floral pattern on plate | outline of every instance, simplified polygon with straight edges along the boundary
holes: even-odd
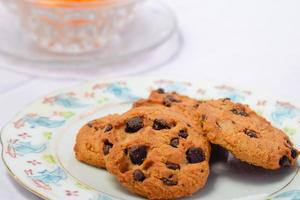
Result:
[[[99,200],[112,200],[117,198],[105,193],[97,191],[89,187],[72,177],[60,165],[53,151],[53,139],[64,127],[73,123],[73,119],[85,112],[92,109],[96,106],[102,106],[114,102],[132,102],[141,97],[147,97],[149,90],[159,88],[164,88],[168,91],[175,91],[195,97],[204,99],[224,97],[228,97],[233,100],[249,104],[259,113],[265,116],[272,121],[275,125],[284,129],[293,139],[299,148],[300,113],[297,107],[289,103],[255,96],[252,91],[245,90],[226,85],[212,85],[195,81],[176,80],[147,77],[134,77],[126,79],[119,79],[107,81],[94,81],[75,88],[63,90],[47,96],[33,103],[22,111],[10,122],[2,129],[1,140],[3,147],[2,157],[5,164],[11,173],[18,181],[22,185],[34,193],[46,199]],[[265,199],[275,200],[296,199],[300,199],[300,175],[295,175],[296,177],[281,191],[275,193],[271,196],[266,195]]]

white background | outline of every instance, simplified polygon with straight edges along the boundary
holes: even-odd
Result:
[[[164,66],[146,73],[158,76],[162,74],[175,74],[189,76],[199,79],[210,80],[220,83],[227,83],[232,85],[243,86],[249,89],[264,91],[266,95],[271,94],[279,99],[291,101],[300,104],[300,48],[300,1],[294,0],[247,0],[186,0],[182,1],[164,0],[174,11],[178,18],[180,30],[184,40],[180,54]],[[4,125],[13,115],[27,104],[37,98],[54,90],[83,82],[79,80],[65,80],[45,79],[16,73],[5,70],[0,68],[0,126]],[[10,178],[1,162],[0,167],[0,199],[39,199],[20,187]]]

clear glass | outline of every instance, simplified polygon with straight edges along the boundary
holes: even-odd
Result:
[[[13,0],[0,0],[5,6],[0,6],[0,66],[10,70],[46,77],[73,78],[87,79],[92,76],[116,76],[137,73],[159,67],[164,63],[176,56],[180,51],[183,39],[177,36],[177,21],[173,12],[164,4],[159,0],[149,0],[142,3],[135,4],[134,13],[128,23],[120,31],[118,35],[101,48],[92,52],[76,54],[66,53],[54,53],[39,46],[27,37],[24,30],[20,25],[18,13],[6,8],[7,4]]]
[[[142,2],[145,0],[81,0],[81,2],[74,0],[14,0],[19,13],[21,23],[24,29],[24,33],[39,46],[47,50],[58,53],[68,53],[75,54],[89,52],[102,48],[112,41],[118,39],[121,30],[129,23],[134,14],[134,10],[137,4]]]

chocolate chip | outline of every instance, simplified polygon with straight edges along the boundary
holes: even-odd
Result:
[[[130,147],[128,151],[131,162],[136,165],[141,165],[144,161],[147,156],[147,147],[145,146],[138,146],[134,147]]]
[[[164,94],[165,92],[166,91],[162,88],[159,88],[155,91],[160,94]]]
[[[143,172],[140,170],[135,170],[133,173],[134,180],[139,182],[143,182],[145,180],[145,176]]]
[[[288,147],[292,148],[293,145],[290,140],[286,140],[286,141],[288,145]]]
[[[142,128],[144,127],[143,119],[140,117],[134,117],[132,118],[127,121],[125,131],[128,133],[134,133],[138,131]]]
[[[170,126],[165,120],[161,119],[155,119],[153,123],[152,129],[153,128],[155,130],[169,129],[171,128]]]
[[[110,150],[113,146],[112,142],[111,144],[107,139],[106,141],[104,141],[103,151],[104,155],[108,155],[110,151]]]
[[[222,102],[228,101],[232,100],[229,98],[226,98],[222,99]]]
[[[128,153],[128,149],[124,149],[124,154],[127,155]]]
[[[161,178],[161,180],[165,185],[169,186],[173,186],[177,185],[177,181],[175,181],[165,178]]]
[[[291,152],[291,156],[293,159],[297,159],[296,158],[298,155],[298,151],[296,149],[292,149]]]
[[[201,121],[203,122],[207,120],[207,116],[204,114],[202,114],[201,117]]]
[[[185,139],[189,136],[186,130],[180,130],[179,134],[178,135],[183,138]]]
[[[195,104],[194,103],[193,108],[198,108],[199,106],[199,104]]]
[[[245,134],[251,138],[258,138],[257,133],[255,131],[248,129],[247,128],[244,132]]]
[[[164,105],[168,107],[170,107],[172,103],[176,102],[177,103],[181,102],[181,101],[177,99],[173,96],[172,95],[168,95],[164,98],[163,102],[163,106]]]
[[[188,149],[186,153],[186,158],[189,163],[199,163],[205,160],[205,155],[202,149],[200,148],[192,147]]]
[[[245,117],[249,116],[248,115],[245,111],[235,108],[231,110],[232,113],[236,115],[240,115]]]
[[[168,107],[170,107],[172,102],[164,100],[163,102],[163,106],[164,105]]]
[[[218,121],[216,121],[216,124],[218,128],[222,129],[222,128]]]
[[[287,156],[283,156],[283,158],[282,156],[279,162],[279,165],[282,167],[289,167],[291,164],[289,158]]]
[[[174,170],[180,169],[180,165],[174,163],[168,162],[166,164],[167,169],[168,168]]]
[[[112,130],[113,128],[112,124],[108,124],[105,129],[104,132],[108,132]]]
[[[93,122],[90,122],[86,124],[89,126],[87,127],[92,128],[93,126]]]
[[[172,140],[171,138],[170,144],[172,147],[177,148],[179,144],[179,138],[173,138]]]

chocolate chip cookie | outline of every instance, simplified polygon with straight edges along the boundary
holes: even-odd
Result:
[[[107,170],[117,177],[120,183],[128,189],[133,192],[150,199],[174,199],[190,195],[203,187],[206,183],[209,172],[210,146],[206,138],[202,136],[201,129],[184,116],[167,108],[159,106],[149,106],[147,107],[140,107],[134,108],[122,115],[115,126],[115,133],[119,136],[119,141],[111,150],[107,158],[106,163]]]
[[[197,109],[201,115],[200,122],[201,120],[203,130],[210,142],[221,146],[228,150],[237,158],[250,164],[262,167],[268,169],[277,169],[295,165],[298,154],[298,151],[294,148],[292,143],[286,134],[281,130],[275,127],[263,117],[259,115],[249,108],[249,106],[238,103],[234,103],[228,99],[221,99],[219,100],[212,100],[199,105]]]
[[[119,116],[117,115],[108,115],[108,116],[92,121],[83,126],[80,130],[78,134],[76,139],[76,143],[74,149],[77,160],[96,167],[101,168],[105,168],[105,158],[109,153],[111,149],[116,141],[116,138],[114,134],[114,127],[117,120]]]
[[[182,113],[193,121],[202,128],[204,134],[211,143],[219,145],[228,150],[237,158],[250,164],[262,167],[268,169],[278,169],[282,167],[292,166],[294,165],[299,153],[293,146],[288,137],[284,132],[273,126],[264,118],[258,115],[246,105],[232,102],[229,98],[215,100],[201,101],[177,94],[178,93],[166,93],[161,89],[151,92],[148,99],[144,100],[140,100],[133,105],[136,106],[150,106],[158,104],[169,108],[175,111]]]

